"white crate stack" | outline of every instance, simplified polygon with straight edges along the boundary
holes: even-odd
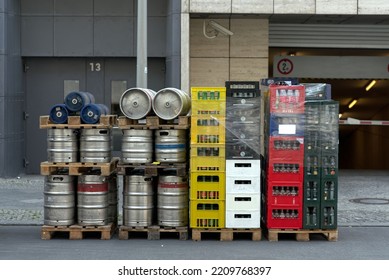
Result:
[[[261,222],[260,214],[261,204],[261,158],[260,154],[261,142],[261,102],[258,82],[226,82],[227,94],[226,127],[226,228],[248,229],[253,228],[260,228]]]
[[[260,165],[260,160],[226,160],[226,228],[259,228],[260,224],[261,180],[259,175],[261,170]]]

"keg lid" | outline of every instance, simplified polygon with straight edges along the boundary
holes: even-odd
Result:
[[[155,94],[152,90],[139,88],[132,88],[125,91],[121,96],[119,105],[122,112],[125,116],[131,119],[141,119],[146,117],[150,113],[152,106],[152,99]]]
[[[80,116],[83,123],[90,124],[95,124],[99,122],[100,118],[100,116],[103,112],[103,111],[99,106],[98,104],[88,104],[82,108]]]
[[[172,88],[166,88],[158,91],[153,101],[153,109],[156,115],[162,119],[169,120],[173,119],[179,116],[182,111],[183,107],[183,101],[180,96],[178,91]]]
[[[81,111],[82,107],[85,105],[89,103],[93,103],[92,100],[92,94],[85,92],[79,92],[75,91],[67,94],[64,101],[66,106],[69,111],[73,112],[77,112]]]
[[[69,113],[64,104],[56,104],[51,108],[49,116],[51,122],[58,124],[62,124],[66,123],[68,119]]]

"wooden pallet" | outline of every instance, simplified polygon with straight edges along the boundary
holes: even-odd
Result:
[[[251,234],[251,239],[254,241],[260,241],[262,238],[262,229],[259,228],[253,229],[205,229],[201,228],[203,229],[192,229],[192,240],[197,241],[201,241],[202,239],[202,234],[206,234],[213,233],[220,234],[220,241],[233,241],[235,236],[236,241],[237,237],[242,235],[243,234]]]
[[[49,116],[40,116],[40,128],[42,129],[53,128],[70,128],[74,129],[87,128],[112,128],[116,123],[117,116],[115,115],[102,115],[100,118],[99,123],[93,124],[83,124],[81,120],[80,116],[69,116],[68,119],[67,123],[63,124],[58,124],[54,123],[50,120]]]
[[[190,126],[190,116],[179,116],[178,118],[171,120],[163,120],[156,116],[148,116],[144,119],[139,120],[135,120],[129,119],[123,116],[122,116],[117,119],[117,124],[120,129],[188,129]]]
[[[109,176],[116,171],[116,168],[120,158],[114,158],[108,163],[83,163],[79,162],[73,163],[65,163],[47,162],[42,162],[40,166],[41,168],[41,175],[45,176],[55,174],[61,169],[68,169],[69,175],[74,175],[76,176],[84,174],[93,169],[97,169],[101,171],[101,176]]]
[[[149,163],[145,164],[127,164],[119,163],[117,166],[117,170],[118,174],[123,175],[127,175],[134,169],[144,169],[145,173],[145,175],[152,176],[158,176],[160,172],[161,172],[166,169],[169,169],[169,171],[174,171],[176,172],[176,176],[186,176],[188,173],[188,168],[187,163],[176,163],[168,164],[164,163],[158,164]]]
[[[180,241],[181,240],[187,240],[188,238],[188,227],[170,227],[156,226],[140,227],[120,226],[119,229],[119,239],[124,240],[128,240],[132,232],[133,233],[137,233],[142,232],[147,233],[147,239],[150,240],[160,240],[161,238],[161,234],[172,235],[178,235]]]
[[[295,239],[298,241],[310,241],[310,237],[313,235],[321,235],[325,237],[328,241],[337,241],[338,239],[338,231],[337,229],[331,230],[311,229],[313,230],[305,229],[295,229],[297,230],[289,229],[268,229],[268,234],[267,232],[268,240],[271,241],[278,241],[279,239],[279,234],[295,234]]]
[[[102,234],[100,239],[105,240],[110,240],[115,231],[117,227],[116,223],[111,223],[103,226],[82,226],[78,225],[64,226],[53,226],[43,225],[41,231],[41,239],[46,240],[50,240],[56,234],[60,232],[64,232],[69,234],[69,240],[79,240],[83,239],[87,234],[92,232]]]

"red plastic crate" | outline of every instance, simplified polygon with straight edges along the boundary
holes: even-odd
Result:
[[[292,207],[270,206],[268,204],[267,211],[267,217],[266,224],[268,229],[301,229],[302,227],[303,210],[302,206],[296,207]]]
[[[301,85],[284,86],[274,85],[269,85],[270,97],[270,113],[276,113],[299,114],[303,114],[305,106],[305,87]]]
[[[302,182],[303,182],[304,167],[303,163],[303,159],[299,160],[299,159],[295,160],[269,159],[267,169],[267,178],[269,182],[278,181]]]
[[[297,206],[301,206],[303,201],[303,183],[301,182],[280,181],[278,182],[267,182],[267,201],[268,205],[273,206],[291,206],[295,207]]]
[[[304,137],[294,137],[270,136],[269,139],[269,148],[268,152],[269,158],[275,160],[275,159],[288,160],[303,160],[304,156]]]

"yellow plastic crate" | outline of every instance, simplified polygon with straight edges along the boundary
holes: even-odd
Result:
[[[227,116],[226,115],[226,102],[224,101],[215,101],[211,100],[199,101],[193,101],[192,99],[191,108],[191,115],[194,116],[201,116],[218,118]]]
[[[218,118],[206,117],[191,117],[191,144],[225,144],[225,118],[223,117]]]
[[[223,144],[215,145],[217,144],[212,145],[206,144],[192,144],[191,147],[190,156],[193,157],[201,157],[205,160],[207,160],[211,158],[224,157],[225,159],[225,145]]]
[[[225,157],[214,157],[210,158],[200,157],[191,156],[190,163],[190,168],[191,172],[225,172],[226,168]]]
[[[226,101],[226,88],[224,87],[192,87],[191,90],[191,95],[192,101],[200,100],[202,101],[206,100],[208,101],[217,100],[222,101]]]
[[[195,172],[191,172],[190,181],[190,200],[198,200],[202,201],[206,203],[215,202],[222,200],[224,201],[226,196],[226,180],[225,173],[220,172],[206,173]]]
[[[200,171],[199,167],[218,167],[218,169],[214,169],[215,171],[217,170],[220,172],[225,172],[225,145],[215,145],[217,144],[211,145],[207,144],[203,145],[202,144],[194,145],[192,143],[190,153],[190,162],[192,171]],[[207,169],[202,169],[205,170]]]
[[[220,200],[211,202],[207,200],[190,200],[190,228],[225,228],[225,201]]]
[[[211,178],[215,178],[215,175],[210,175],[207,173],[195,173],[197,174],[201,174],[202,178],[206,179],[208,182],[199,182],[193,181],[197,179],[198,175],[191,176],[190,191],[190,200],[203,200],[210,201],[225,200],[226,194],[225,177],[224,173],[217,176],[221,182],[213,182]]]

